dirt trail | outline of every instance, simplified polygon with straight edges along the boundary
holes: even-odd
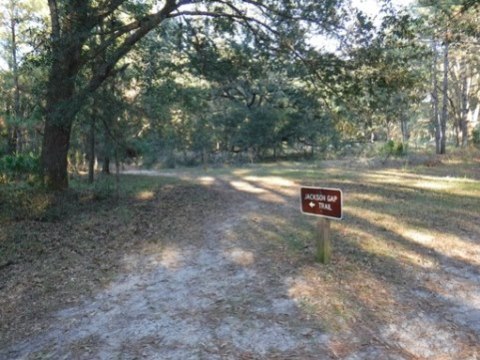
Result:
[[[259,204],[243,197],[220,181],[217,186],[235,206],[233,212],[221,214],[202,231],[205,238],[201,241],[195,240],[196,245],[183,244],[166,246],[160,255],[131,254],[124,258],[125,267],[131,270],[127,273],[121,274],[105,290],[78,306],[62,310],[53,315],[49,329],[39,336],[27,340],[0,351],[0,358],[16,359],[59,358],[97,359],[138,358],[165,359],[228,359],[273,357],[286,358],[318,358],[318,354],[327,354],[326,345],[329,337],[313,323],[309,325],[305,323],[295,301],[288,297],[287,280],[275,278],[256,269],[255,261],[257,256],[252,249],[245,249],[242,243],[228,241],[232,230],[249,210],[257,208]]]
[[[238,358],[251,354],[258,356],[292,353],[305,348],[320,351],[328,337],[319,330],[306,328],[300,332],[294,320],[298,313],[294,302],[282,295],[282,288],[275,289],[268,294],[259,286],[263,281],[254,270],[237,264],[236,259],[248,258],[250,254],[239,249],[226,252],[215,249],[189,247],[178,249],[167,249],[161,261],[154,258],[128,259],[128,261],[146,263],[151,270],[121,275],[109,288],[81,306],[64,310],[57,313],[51,328],[46,334],[18,345],[5,354],[10,358],[22,358],[28,354],[33,358],[40,355],[56,358],[90,358],[109,359],[114,358],[192,359],[205,358],[215,359]]]
[[[0,350],[0,358],[9,359],[313,359],[463,359],[480,359],[480,352],[475,351],[475,342],[480,335],[480,279],[473,269],[449,267],[430,280],[443,281],[450,290],[443,299],[422,289],[414,289],[409,295],[411,308],[397,310],[402,314],[395,321],[375,327],[372,334],[361,333],[361,326],[337,332],[327,331],[325,326],[307,311],[302,301],[302,289],[312,286],[305,274],[299,272],[295,262],[278,266],[267,259],[242,231],[250,223],[256,221],[255,214],[264,213],[274,216],[292,216],[297,212],[296,185],[280,178],[252,179],[203,177],[195,180],[210,186],[207,191],[219,191],[224,202],[235,205],[224,206],[214,217],[206,218],[199,233],[200,239],[171,242],[158,253],[129,253],[123,260],[123,267],[129,270],[117,276],[108,287],[77,306],[61,310],[53,314],[48,329],[39,335]],[[435,301],[438,307],[433,313],[430,309],[415,309],[415,301]],[[456,324],[464,325],[471,330],[466,332]],[[319,266],[311,263],[315,270]]]

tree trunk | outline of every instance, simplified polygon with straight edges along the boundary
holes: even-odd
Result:
[[[204,170],[206,170],[208,166],[208,155],[206,147],[204,147],[206,146],[202,147],[202,152],[201,157]]]
[[[436,153],[439,154],[440,152],[440,148],[441,130],[439,113],[438,96],[438,86],[437,71],[438,53],[436,40],[434,40],[433,45],[433,53],[432,76],[432,122],[434,126],[435,130],[435,137]]]
[[[105,174],[109,175],[111,173],[110,170],[110,157],[107,155],[105,155],[103,160],[102,169],[102,173]]]
[[[96,115],[95,106],[98,105],[94,102],[93,106],[94,110],[92,114],[92,115],[89,132],[89,158],[88,177],[88,181],[91,185],[94,181],[95,163],[95,119]]]
[[[8,125],[8,147],[7,152],[12,155],[15,155],[18,151],[18,146],[20,133],[17,122],[20,115],[20,93],[19,76],[17,54],[17,46],[16,25],[18,20],[17,17],[17,10],[13,2],[10,17],[11,52],[12,60],[12,67],[14,87],[13,106],[13,112],[12,114],[14,119],[13,124]]]
[[[118,151],[118,146],[115,146],[115,189],[117,202],[119,200],[120,194],[120,163]]]
[[[460,120],[461,142],[461,146],[463,147],[467,146],[468,142],[468,120],[469,104],[468,100],[469,90],[469,83],[467,73],[467,64],[465,59],[462,59],[461,74],[462,79],[461,92],[461,116]]]
[[[111,160],[113,142],[112,139],[113,134],[111,132],[111,125],[112,121],[110,113],[106,118],[104,113],[103,116],[103,128],[104,132],[103,139],[103,157],[102,174],[111,174],[110,168],[110,164]],[[112,92],[115,90],[112,84]]]
[[[467,124],[468,126],[468,132],[470,137],[472,136],[473,130],[474,130],[476,126],[480,125],[479,119],[480,111],[480,103],[477,103],[474,110],[473,108],[469,113],[469,120]]]
[[[48,116],[47,114],[42,150],[42,166],[44,182],[48,189],[53,190],[62,190],[68,187],[67,157],[70,143],[71,124],[57,124],[52,118],[54,116]]]
[[[448,118],[448,81],[449,59],[449,46],[448,39],[445,39],[444,50],[443,72],[442,93],[442,109],[440,121],[440,148],[438,154],[446,154],[446,126]]]
[[[453,124],[453,129],[455,142],[455,146],[456,148],[460,147],[460,121],[455,121],[454,126]]]
[[[68,188],[68,174],[67,167],[68,163],[67,159],[70,142],[70,137],[72,125],[76,114],[78,110],[77,105],[72,102],[72,97],[74,93],[74,78],[70,72],[69,65],[66,59],[61,59],[56,61],[52,66],[47,87],[47,103],[45,117],[45,125],[43,142],[42,147],[42,174],[46,187],[51,190],[62,190]]]
[[[51,11],[52,29],[51,39],[52,57],[46,90],[45,124],[42,148],[42,177],[47,188],[51,190],[62,190],[68,188],[68,173],[67,169],[68,163],[67,159],[70,143],[70,138],[73,121],[82,104],[82,100],[74,98],[76,82],[80,67],[81,51],[83,44],[79,35],[75,34],[76,29],[73,25],[84,16],[76,12],[81,10],[72,7],[66,19],[64,32],[72,36],[61,35],[58,9],[55,1],[48,0]]]
[[[18,127],[15,125],[8,125],[8,129],[7,150],[7,154],[11,155],[15,155],[17,153],[18,139]]]
[[[387,115],[386,121],[385,123],[386,127],[385,125],[386,133],[387,141],[391,140],[391,132],[390,125],[391,121],[389,116]]]
[[[402,110],[402,113],[400,115],[400,121],[402,137],[402,142],[404,146],[407,145],[409,138],[409,134],[408,127],[407,118],[404,112]]]

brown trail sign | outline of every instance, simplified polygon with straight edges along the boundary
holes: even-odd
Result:
[[[307,187],[301,187],[301,209],[303,213],[324,217],[332,219],[341,220],[343,216],[342,211],[343,200],[342,191],[339,189]]]
[[[322,217],[318,220],[317,227],[317,254],[316,256],[319,261],[325,264],[330,261],[331,253],[330,226],[330,219],[341,220],[343,217],[342,209],[343,205],[343,195],[340,189],[309,187],[301,187],[301,209],[302,213]]]

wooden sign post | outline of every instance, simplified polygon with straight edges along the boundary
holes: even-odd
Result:
[[[330,262],[331,256],[331,248],[330,225],[330,219],[324,218],[319,218],[317,224],[317,237],[316,242],[317,250],[316,257],[317,261],[322,262],[320,263],[326,264]]]
[[[306,214],[320,217],[317,223],[317,235],[316,239],[317,247],[316,259],[322,263],[326,264],[330,261],[331,255],[331,250],[330,219],[341,220],[343,217],[342,211],[343,203],[343,197],[341,189],[302,187],[301,190],[301,211]]]

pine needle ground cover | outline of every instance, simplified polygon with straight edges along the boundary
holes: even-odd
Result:
[[[480,354],[480,156],[452,157],[422,165],[396,164],[367,164],[356,161],[282,163],[215,170],[182,170],[122,175],[123,190],[116,201],[103,190],[80,185],[64,200],[45,194],[31,204],[38,210],[6,216],[3,204],[0,240],[0,357],[33,359],[53,357],[88,358],[116,358],[309,359],[325,358],[476,359]],[[315,218],[299,213],[299,185],[342,188],[344,195],[344,220],[332,223],[333,245],[332,262],[326,266],[315,262]]]

